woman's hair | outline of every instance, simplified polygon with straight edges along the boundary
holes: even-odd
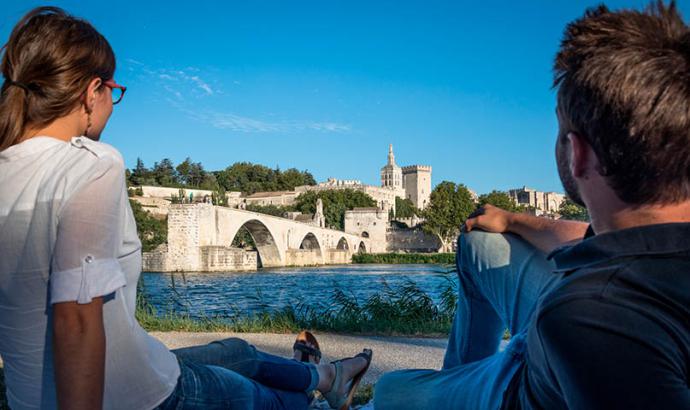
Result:
[[[90,23],[70,15],[57,7],[39,7],[28,12],[14,27],[7,43],[1,50],[2,56],[0,67],[4,80],[0,93],[0,151],[18,143],[27,129],[43,127],[73,111],[83,100],[89,82],[95,78],[112,79],[115,69],[115,56],[108,42]]]

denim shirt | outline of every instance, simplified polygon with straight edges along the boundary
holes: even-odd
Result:
[[[558,249],[551,255],[563,279],[555,289],[542,297],[527,335],[525,362],[514,378],[504,400],[503,408],[586,409],[640,408],[649,409],[690,409],[690,223],[676,223],[645,226],[605,233],[587,238],[575,246]]]

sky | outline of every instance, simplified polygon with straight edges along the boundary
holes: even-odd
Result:
[[[434,186],[444,180],[462,183],[479,193],[527,186],[545,191],[562,191],[553,156],[557,127],[551,66],[566,24],[600,1],[378,1],[141,1],[91,2],[76,0],[49,3],[90,21],[109,41],[117,56],[116,82],[128,87],[122,102],[115,109],[101,140],[120,149],[130,169],[140,157],[148,167],[166,157],[178,163],[189,157],[216,171],[242,160],[282,169],[293,167],[311,172],[319,182],[332,177],[380,185],[380,168],[385,164],[389,144],[393,144],[398,165],[432,165]],[[4,44],[14,24],[30,9],[45,2],[5,0],[0,11],[0,37]],[[642,8],[648,2],[636,0],[606,1],[610,8]],[[684,16],[690,16],[690,0],[678,2]]]

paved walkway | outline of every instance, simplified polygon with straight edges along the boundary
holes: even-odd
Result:
[[[324,360],[330,361],[339,358],[352,356],[359,352],[366,347],[371,348],[374,353],[372,364],[364,379],[365,384],[375,383],[382,373],[398,369],[415,368],[440,369],[446,345],[448,339],[442,338],[375,337],[371,336],[348,336],[316,333],[315,335],[321,346]],[[151,332],[151,334],[159,339],[171,349],[208,343],[215,340],[231,337],[239,337],[254,345],[261,350],[284,357],[292,357],[292,346],[296,335],[285,334],[225,333]]]

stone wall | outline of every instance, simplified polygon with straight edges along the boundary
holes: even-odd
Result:
[[[317,250],[299,249],[288,249],[285,254],[286,260],[285,266],[314,266],[323,264],[321,254],[321,252]]]
[[[197,206],[182,205],[176,204],[170,206],[170,212],[168,218],[168,262],[169,266],[172,270],[191,271],[197,271],[199,266],[200,230],[199,211]]]
[[[172,195],[177,196],[179,195],[180,188],[174,188],[154,186],[143,186],[139,187],[130,187],[133,188],[141,188],[143,193],[143,198],[163,198],[170,199]],[[206,196],[211,196],[213,191],[207,190],[183,188],[187,197],[192,193],[195,200],[201,200]],[[226,192],[226,197],[228,200],[229,205],[238,205],[241,201],[241,192]]]
[[[240,249],[224,246],[202,246],[200,252],[200,265],[201,271],[207,272],[240,271],[252,271],[257,269],[258,264],[257,251],[247,251]]]
[[[431,166],[417,165],[408,166],[402,167],[403,179],[403,186],[404,184],[406,198],[411,200],[414,206],[420,209],[425,209],[428,205],[430,201],[431,187],[431,174],[432,170]]]
[[[564,194],[553,192],[542,192],[526,187],[509,190],[508,194],[516,204],[536,208],[536,215],[549,214],[558,213],[561,204],[565,198]]]
[[[347,250],[328,250],[325,255],[326,264],[335,264],[333,265],[342,264],[347,264],[352,263],[352,258],[351,253]]]
[[[386,231],[389,224],[387,211],[374,208],[355,208],[357,209],[345,212],[344,223],[344,228],[346,233],[370,239],[370,248],[366,252],[377,253],[386,252]]]
[[[169,271],[167,246],[165,244],[160,246],[155,250],[150,252],[146,252],[142,253],[142,272],[167,272]]]
[[[421,229],[411,229],[389,228],[386,233],[386,240],[387,252],[437,252],[442,248],[442,244],[438,237],[426,233]]]

